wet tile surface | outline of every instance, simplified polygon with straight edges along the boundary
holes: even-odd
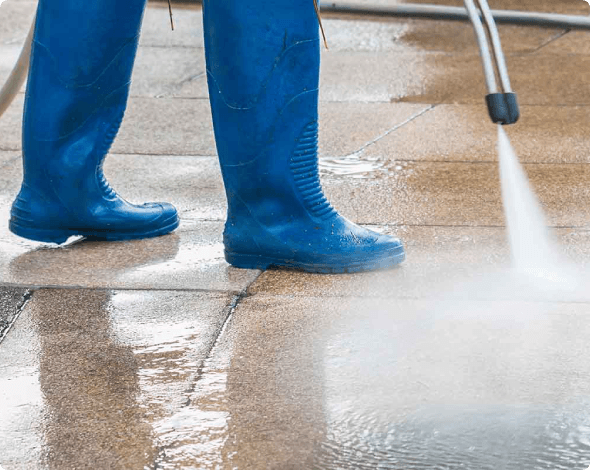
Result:
[[[206,79],[204,59],[204,53],[202,48],[182,47],[150,47],[146,46],[139,49],[134,69],[134,73],[130,92],[131,96],[156,97],[160,98],[171,96],[198,97],[207,98],[208,96],[205,84]],[[202,82],[203,88],[193,95],[182,93],[186,86],[195,81]]]
[[[203,378],[216,379],[219,385],[214,401],[204,393],[210,382],[197,383],[192,409],[219,413],[218,438],[224,445],[210,453],[207,468],[369,468],[398,468],[423,469],[436,465],[444,468],[462,462],[466,468],[565,468],[585,462],[587,445],[587,375],[577,373],[588,368],[584,358],[587,305],[509,301],[503,302],[443,302],[341,298],[326,302],[314,297],[291,299],[287,305],[283,296],[254,296],[243,301],[235,312],[224,336],[214,351]],[[174,463],[181,467],[196,437],[184,436],[171,446],[176,451]],[[524,444],[528,452],[519,452]],[[533,438],[529,429],[537,430]]]
[[[0,444],[4,450],[0,459],[0,464],[10,469],[65,468],[151,468],[161,452],[156,440],[158,424],[185,406],[186,396],[198,378],[203,362],[212,348],[228,314],[232,297],[226,294],[162,292],[62,290],[40,290],[35,293],[10,337],[0,347],[0,391],[5,405],[0,412]]]
[[[365,149],[363,156],[374,159],[477,162],[490,161],[497,161],[497,131],[490,121],[484,106],[476,105],[438,105],[401,128]],[[588,163],[590,159],[590,108],[585,106],[521,106],[521,117],[517,124],[505,128],[521,162],[551,163]]]
[[[372,224],[425,225],[504,226],[498,168],[495,162],[474,164],[463,162],[381,162],[381,166],[369,173],[372,177],[353,179],[336,178],[328,175],[325,179],[325,188],[335,206],[347,217],[359,223]],[[533,188],[541,202],[546,213],[549,225],[585,227],[590,223],[588,180],[589,167],[585,164],[560,165],[556,164],[531,164],[524,167]]]
[[[406,18],[384,18],[367,20],[360,17],[341,18],[328,16],[323,22],[329,48],[326,56],[335,51],[372,51],[376,52],[393,51],[437,51],[449,53],[478,53],[477,45],[471,24],[466,22],[443,22]],[[564,30],[546,29],[533,29],[510,25],[499,25],[499,30],[503,43],[503,51],[508,52],[528,53],[533,52],[563,34]]]
[[[223,225],[218,222],[186,222],[176,233],[153,239],[110,243],[83,241],[60,247],[22,240],[13,235],[4,235],[0,244],[0,277],[3,283],[24,286],[64,286],[101,288],[198,290],[225,291],[240,293],[260,274],[258,270],[245,270],[233,268],[225,262],[221,237]]]
[[[336,52],[324,55],[322,78],[323,99],[338,101],[401,101],[427,103],[459,103],[463,104],[484,103],[484,98],[487,93],[483,76],[481,61],[477,53],[457,55],[435,52],[431,53],[387,52],[355,52]],[[506,59],[513,90],[518,94],[519,103],[525,105],[587,105],[590,100],[589,92],[585,85],[584,72],[588,67],[589,58],[586,54],[573,57],[555,54],[513,55],[507,54]],[[543,77],[542,87],[539,78]]]
[[[382,227],[367,226],[372,229],[398,237],[404,242],[407,258],[403,264],[390,270],[371,273],[331,276],[274,270],[265,271],[249,288],[248,293],[304,297],[311,296],[342,298],[351,296],[364,297],[419,299],[452,297],[460,299],[471,298],[487,300],[519,297],[514,293],[514,287],[523,283],[514,279],[509,271],[511,259],[505,227],[446,227],[442,226]],[[554,229],[551,234],[555,239],[553,248],[564,260],[564,265],[571,263],[584,270],[590,263],[590,233],[586,228],[576,229]],[[590,299],[584,292],[549,292],[529,291],[524,284],[521,298],[543,300],[559,295],[570,300]],[[495,288],[480,289],[486,280],[492,284],[496,284]]]
[[[111,150],[114,153],[158,155],[186,155],[209,156],[216,155],[210,112],[208,101],[199,99],[181,99],[136,97],[130,99],[125,119]],[[320,154],[345,155],[355,152],[367,144],[398,127],[427,109],[427,105],[406,103],[393,105],[382,103],[321,103],[320,108]],[[23,96],[19,96],[0,121],[0,151],[18,151],[21,147],[21,132]]]

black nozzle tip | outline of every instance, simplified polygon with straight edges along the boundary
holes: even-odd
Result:
[[[517,123],[519,116],[519,108],[516,95],[515,93],[494,93],[486,95],[486,101],[488,108],[489,114],[493,122],[504,125]]]

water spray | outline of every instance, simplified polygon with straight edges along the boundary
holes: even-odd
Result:
[[[504,125],[516,123],[519,117],[519,109],[516,94],[512,92],[504,55],[501,46],[500,38],[493,17],[486,0],[474,0],[478,3],[479,11],[473,0],[464,0],[466,9],[475,31],[483,66],[486,85],[488,92],[486,99],[489,115],[493,122]],[[499,79],[500,89],[497,84],[496,75]],[[485,30],[481,19],[483,18],[485,25]],[[488,43],[488,39],[491,43],[491,49]]]

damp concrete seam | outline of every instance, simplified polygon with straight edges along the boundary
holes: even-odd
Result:
[[[214,351],[218,345],[230,322],[236,310],[243,299],[250,296],[249,291],[250,287],[255,283],[262,273],[262,270],[248,285],[238,293],[233,295],[235,296],[225,310],[227,311],[222,325],[217,332],[211,347],[210,347],[196,373],[190,386],[187,390],[187,394],[192,394],[196,389],[197,384],[202,376],[204,366],[208,359],[212,357]],[[189,406],[193,401],[189,398],[183,406],[184,407]]]
[[[23,293],[21,302],[17,306],[16,310],[11,320],[6,328],[2,331],[0,331],[0,345],[8,334],[20,316],[22,312],[26,306],[29,300],[32,298],[34,290],[28,289]]]
[[[431,104],[430,105],[416,113],[415,113],[405,120],[399,123],[392,127],[373,139],[367,142],[357,150],[349,154],[344,156],[344,158],[353,156],[357,155],[361,153],[368,148],[392,133],[396,131],[430,111],[434,109],[437,105]]]
[[[182,292],[191,293],[235,295],[239,295],[246,289],[230,289],[226,290],[222,289],[191,288],[177,287],[127,287],[119,286],[105,287],[107,286],[92,287],[81,285],[62,285],[50,284],[46,285],[38,284],[22,284],[6,282],[0,282],[0,287],[27,289],[34,291],[43,289],[46,290],[78,290],[101,291],[123,291],[127,292],[131,291],[146,292]],[[261,271],[254,280],[263,272]]]
[[[207,352],[204,358],[199,365],[194,375],[190,380],[191,382],[184,392],[187,396],[187,398],[178,409],[182,409],[191,406],[193,403],[191,396],[196,390],[199,382],[202,377],[208,360],[213,357],[215,351],[220,341],[230,324],[234,314],[242,299],[248,296],[249,287],[255,282],[262,273],[262,271],[250,284],[236,295],[234,297],[226,309],[226,315],[221,326],[217,332],[211,346]],[[158,446],[158,452],[153,463],[153,468],[161,468],[160,464],[165,463],[166,457],[165,453],[166,447]]]
[[[534,49],[523,54],[524,55],[533,55],[535,54],[550,44],[560,39],[572,31],[572,29],[566,29],[561,31],[560,31],[554,36],[550,38]]]

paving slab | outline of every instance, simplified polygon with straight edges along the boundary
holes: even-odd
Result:
[[[574,301],[590,301],[590,289],[569,291],[562,289],[558,283],[547,285],[540,281],[540,288],[532,288],[528,282],[534,283],[534,278],[520,277],[511,271],[511,257],[505,227],[385,226],[366,226],[371,229],[398,237],[403,241],[407,257],[404,263],[393,269],[379,272],[333,276],[327,276],[290,271],[270,270],[263,272],[247,290],[251,294],[283,296],[288,303],[292,297],[322,297],[340,299],[350,297],[403,299],[425,299],[440,298],[494,300],[500,299],[547,300],[558,298]],[[554,253],[564,260],[557,274],[565,277],[576,277],[581,286],[590,286],[590,282],[584,272],[590,264],[590,230],[580,229],[552,229]]]
[[[203,49],[188,47],[153,47],[145,46],[139,48],[134,68],[132,84],[130,91],[131,96],[154,97],[180,96],[187,97],[193,97],[189,94],[181,93],[188,83],[198,80],[204,84],[193,96],[204,98],[208,97],[206,85],[206,79]]]
[[[112,153],[159,155],[188,155],[207,156],[216,155],[209,101],[198,99],[188,99],[135,97],[130,99],[126,115],[119,133],[111,149]],[[320,153],[332,155],[346,155],[354,152],[371,142],[415,117],[429,107],[422,104],[398,103],[394,105],[387,103],[322,103],[320,105]],[[23,96],[19,96],[0,120],[0,151],[18,151],[21,147],[21,136]]]
[[[346,217],[363,224],[487,226],[504,226],[498,167],[497,163],[429,162],[403,162],[381,162],[381,166],[369,172],[367,177],[355,179],[325,175],[324,186],[329,198]],[[585,164],[560,165],[556,164],[526,164],[525,170],[546,214],[549,226],[586,227],[590,222],[590,204],[587,180],[590,168]]]
[[[324,55],[322,73],[323,99],[339,101],[403,101],[435,104],[442,103],[459,103],[464,104],[483,103],[487,92],[484,81],[481,60],[477,53],[457,55],[435,52],[354,52],[336,52]],[[583,77],[590,59],[584,54],[574,57],[555,54],[538,54],[529,55],[506,54],[506,60],[513,90],[518,94],[519,103],[535,105],[579,105],[590,103],[590,96]]]
[[[3,450],[0,462],[6,469],[77,468],[152,468],[161,450],[154,438],[154,429],[158,423],[184,406],[188,395],[228,315],[233,296],[226,294],[162,292],[63,290],[38,290],[23,312],[21,319],[0,347],[0,391],[5,405],[0,412],[0,446]]]
[[[152,239],[107,243],[73,240],[65,247],[34,242],[17,237],[7,230],[11,204],[19,190],[22,177],[22,166],[19,158],[4,166],[0,175],[0,282],[28,286],[80,286],[98,288],[114,288],[213,290],[241,292],[258,276],[259,271],[234,269],[226,263],[223,256],[222,234],[226,208],[224,191],[217,161],[213,158],[137,156],[120,155],[109,158],[105,167],[105,172],[113,184],[125,198],[137,203],[153,200],[172,201],[179,209],[181,217],[181,228],[169,235]]]
[[[389,159],[394,160],[484,162],[497,161],[497,129],[490,120],[485,105],[438,105],[410,122],[364,149],[362,158],[377,160]],[[521,162],[526,163],[588,163],[590,159],[590,106],[520,106],[521,116],[517,124],[504,127]]]
[[[334,51],[437,51],[449,53],[478,53],[478,48],[473,28],[470,22],[445,21],[405,18],[366,17],[349,15],[328,15],[322,20],[330,49],[323,54],[327,55]],[[504,52],[532,53],[564,34],[566,30],[554,29],[528,28],[514,25],[498,25]]]
[[[583,358],[588,352],[586,314],[587,304],[518,302],[449,302],[354,299],[290,298],[254,295],[241,302],[209,362],[201,382],[197,382],[190,407],[195,412],[217,413],[216,433],[202,468],[404,468],[421,469],[433,467],[450,468],[460,462],[466,468],[583,468],[586,463],[588,385],[587,363]],[[184,429],[176,441],[168,443],[172,452],[170,464],[188,468],[195,457],[191,450],[204,448],[201,434]],[[213,401],[206,391],[210,390],[208,378],[219,384]],[[232,361],[223,359],[231,353]]]
[[[0,285],[8,300],[0,316],[13,315],[19,292],[35,291],[0,347],[0,449],[0,464],[5,470],[47,468],[322,468],[464,468],[524,470],[588,467],[588,311],[590,303],[590,250],[588,173],[588,96],[585,80],[588,52],[583,34],[540,28],[500,27],[513,83],[522,104],[522,120],[508,131],[555,230],[554,250],[563,253],[563,271],[552,277],[522,277],[510,270],[495,151],[496,130],[485,114],[483,76],[470,24],[396,19],[374,22],[351,18],[324,18],[331,48],[322,52],[320,168],[327,194],[343,214],[374,229],[401,237],[407,248],[408,261],[392,270],[367,274],[328,276],[271,270],[265,272],[231,269],[224,260],[221,238],[226,200],[215,154],[203,61],[201,11],[174,9],[177,31],[170,31],[167,5],[147,9],[127,117],[104,168],[114,188],[131,201],[167,200],[178,205],[183,220],[177,232],[157,239],[106,244],[79,240],[58,248],[23,240],[7,232],[8,210],[21,182],[20,129],[23,95],[0,121]],[[9,0],[12,24],[0,23],[0,83],[16,59],[35,1]],[[499,0],[493,7],[587,15],[589,8],[583,1]],[[460,0],[419,0],[423,3],[463,5]],[[353,0],[365,4],[391,4],[391,0]]]
[[[225,262],[221,237],[224,224],[217,222],[199,222],[185,223],[175,233],[154,239],[106,243],[102,242],[78,241],[60,247],[28,241],[7,233],[6,229],[2,230],[0,258],[0,282],[12,285],[36,287],[48,286],[132,289],[163,289],[201,291],[242,292],[259,275],[260,271],[233,268]]]
[[[139,204],[148,201],[166,201],[171,202],[190,219],[225,220],[226,200],[217,157],[160,156],[154,155],[111,155],[106,160],[104,166],[105,174],[112,187],[130,202]],[[2,168],[0,176],[0,197],[4,197],[5,202],[12,202],[19,190],[22,180],[22,164],[17,152],[7,154],[7,162]]]
[[[590,49],[588,46],[588,40],[590,36],[590,32],[586,30],[573,30],[564,35],[560,38],[552,42],[543,48],[543,53],[566,54],[590,54]]]

